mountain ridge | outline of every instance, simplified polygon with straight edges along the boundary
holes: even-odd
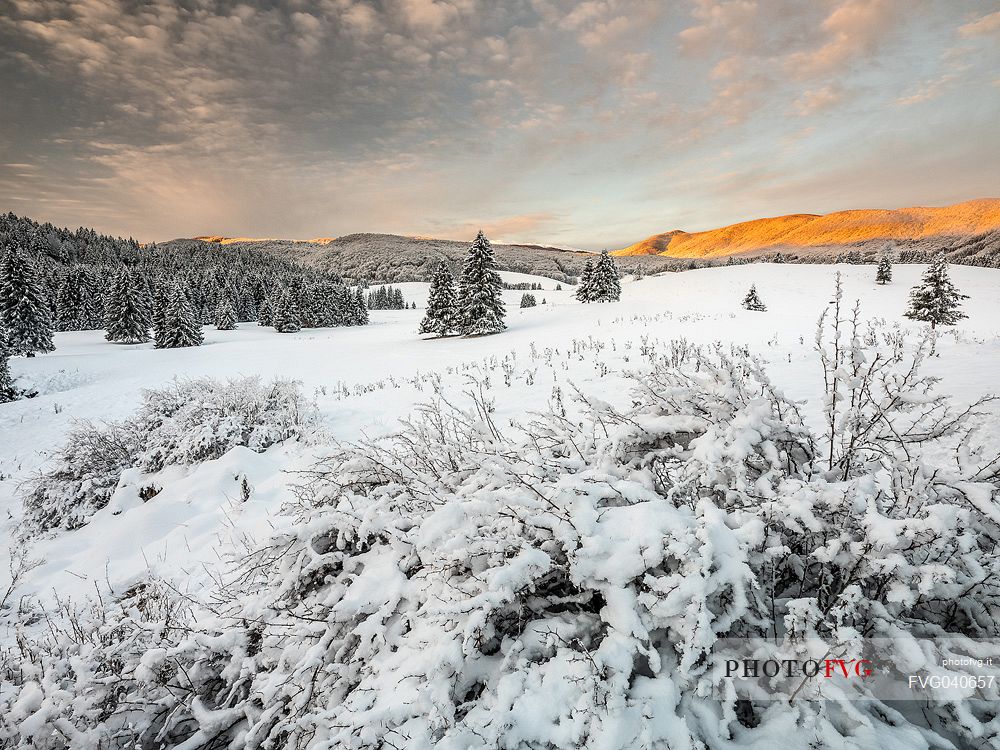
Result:
[[[230,247],[259,249],[283,258],[355,279],[363,279],[381,283],[391,283],[430,280],[438,263],[445,261],[457,272],[468,252],[469,242],[379,233],[353,233],[323,242],[296,240],[229,238],[208,234],[197,238],[171,240],[163,245],[167,247],[184,247],[191,243],[211,243]],[[586,262],[597,257],[593,252],[529,243],[493,243],[499,269],[548,277],[560,282],[573,283],[582,272]],[[669,258],[657,257],[620,258],[620,265],[625,273],[639,272],[648,274],[681,269],[681,264]]]
[[[853,209],[825,214],[798,213],[750,220],[699,232],[689,232],[678,229],[654,235],[611,253],[619,257],[656,255],[675,258],[712,258],[787,250],[811,254],[816,251],[828,252],[834,248],[863,247],[874,242],[922,242],[939,239],[949,245],[956,239],[985,234],[1000,229],[1000,198],[981,198],[941,207],[911,207],[899,209]]]

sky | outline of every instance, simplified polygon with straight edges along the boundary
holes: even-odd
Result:
[[[1000,0],[343,0],[0,0],[0,210],[147,241],[202,235],[311,239],[371,231],[467,240],[481,227],[492,239],[594,249],[618,248],[670,229],[700,230],[761,216],[952,203],[1000,194]]]

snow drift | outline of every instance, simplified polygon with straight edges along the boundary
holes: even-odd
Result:
[[[163,388],[145,391],[142,406],[133,418],[101,425],[84,422],[72,429],[64,445],[55,454],[53,467],[36,480],[25,502],[25,525],[29,532],[77,528],[86,523],[89,517],[107,505],[128,468],[144,474],[154,473],[169,465],[188,465],[218,458],[235,446],[245,446],[259,453],[275,443],[304,436],[317,424],[317,409],[304,398],[296,382],[279,380],[264,385],[256,376],[222,382],[208,378],[177,380]],[[151,484],[147,492],[156,492]]]

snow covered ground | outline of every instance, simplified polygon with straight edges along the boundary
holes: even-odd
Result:
[[[207,326],[204,347],[156,351],[151,344],[128,346],[107,343],[100,332],[57,333],[57,351],[31,359],[13,358],[11,368],[21,385],[38,389],[38,397],[0,406],[0,560],[7,557],[20,511],[19,485],[45,464],[47,452],[59,444],[74,420],[110,420],[129,416],[140,402],[142,389],[161,386],[173,378],[204,375],[221,378],[255,374],[298,379],[317,402],[328,439],[347,440],[389,432],[416,404],[427,401],[438,387],[459,403],[470,376],[480,379],[502,422],[543,407],[574,384],[586,393],[614,402],[625,397],[623,373],[642,362],[645,351],[665,351],[672,339],[748,347],[769,363],[769,372],[792,399],[816,396],[821,373],[812,347],[817,318],[832,296],[835,272],[843,273],[846,301],[861,300],[863,318],[883,318],[909,329],[918,327],[902,317],[909,289],[919,278],[922,266],[896,266],[892,285],[876,287],[873,266],[752,265],[699,270],[626,281],[618,304],[582,305],[573,300],[571,286],[556,292],[552,279],[504,273],[506,282],[541,282],[537,308],[518,309],[521,291],[506,291],[508,332],[479,339],[422,339],[415,334],[424,310],[372,311],[369,327],[309,330],[285,335],[247,323],[226,333]],[[220,565],[231,544],[251,544],[283,521],[276,514],[296,476],[286,472],[308,465],[312,455],[297,446],[276,446],[261,456],[242,449],[192,469],[172,469],[176,477],[152,503],[131,505],[113,502],[85,528],[32,542],[31,555],[45,561],[21,583],[16,595],[92,595],[95,586],[119,590],[151,569],[191,590],[203,585]],[[1000,270],[954,266],[950,272],[959,289],[970,296],[963,307],[970,317],[946,333],[929,368],[943,378],[943,390],[966,402],[1000,387]],[[739,303],[752,282],[769,308],[767,313],[745,312]],[[400,284],[406,300],[426,304],[427,284]],[[250,502],[236,503],[243,476],[254,489]],[[0,569],[0,593],[8,587],[7,569]],[[805,411],[814,415],[820,405],[812,403]]]

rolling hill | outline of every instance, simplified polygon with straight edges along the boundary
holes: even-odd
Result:
[[[736,255],[748,256],[779,252],[808,257],[827,257],[853,249],[864,253],[876,251],[887,245],[918,251],[945,249],[954,254],[969,250],[976,254],[1000,252],[1000,199],[980,199],[943,207],[916,207],[893,210],[877,209],[847,210],[824,215],[794,214],[742,222],[716,229],[698,232],[676,230],[654,235],[612,254],[622,257],[655,255],[676,258],[715,258]]]
[[[193,243],[211,242],[229,247],[262,250],[287,260],[338,273],[348,278],[390,283],[429,281],[436,266],[442,260],[451,263],[456,270],[468,251],[469,242],[386,234],[360,233],[335,238],[310,241],[232,238],[213,236],[176,240],[164,244],[168,247],[183,247]],[[594,253],[540,245],[522,244],[493,244],[500,270],[544,276],[562,282],[573,282],[580,274],[586,261],[597,259]],[[647,274],[684,268],[687,262],[656,256],[619,258],[619,265],[626,274],[640,270]]]

